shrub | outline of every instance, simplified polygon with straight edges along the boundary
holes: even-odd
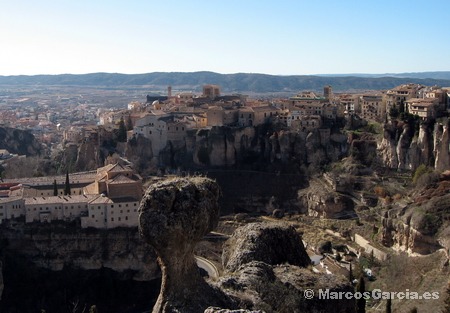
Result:
[[[442,221],[439,216],[432,214],[426,213],[423,217],[420,223],[419,228],[423,234],[432,236],[436,234],[442,224]]]
[[[375,186],[374,189],[374,193],[379,197],[384,198],[388,195],[387,192],[384,187],[379,186]]]
[[[429,172],[431,172],[425,164],[420,164],[416,169],[413,175],[413,183],[416,184],[417,184],[418,179],[423,175]]]

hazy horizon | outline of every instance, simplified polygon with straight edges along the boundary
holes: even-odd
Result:
[[[140,73],[130,73],[108,72],[97,72],[75,73],[60,73],[48,74],[44,73],[38,74],[18,74],[6,75],[0,74],[0,76],[4,77],[13,76],[48,76],[71,75],[81,75],[104,74],[131,75],[143,75],[157,73],[180,73],[185,74],[206,72],[224,75],[249,74],[263,75],[274,76],[379,76],[400,75],[413,74],[436,73],[450,73],[450,70],[431,71],[409,72],[385,73],[364,73],[360,72],[352,73],[324,73],[302,74],[285,74],[287,75],[280,74],[262,73],[252,72],[254,73],[246,72],[224,73],[204,70],[199,70],[197,71],[160,71]]]

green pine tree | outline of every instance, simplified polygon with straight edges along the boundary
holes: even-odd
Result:
[[[352,264],[350,261],[349,268],[349,281],[352,282],[354,278],[353,279]]]
[[[127,139],[127,130],[125,126],[124,118],[122,116],[119,122],[119,127],[117,135],[117,140],[120,142],[125,142]]]
[[[359,313],[365,313],[365,310],[366,300],[364,297],[360,297],[356,302],[356,312]],[[365,292],[365,284],[364,277],[361,275],[359,279],[359,282],[357,286],[357,291],[362,294]]]
[[[448,282],[447,291],[447,299],[445,301],[445,307],[443,313],[450,313],[450,281]]]
[[[389,298],[388,297],[386,304],[386,311],[384,312],[388,313],[392,313],[392,309],[391,308],[392,304],[392,300]]]
[[[131,117],[131,115],[128,115],[127,121],[126,124],[126,130],[128,131],[133,130],[133,125]]]
[[[56,178],[53,183],[53,194],[54,196],[58,196],[58,192]]]
[[[70,195],[71,193],[71,189],[70,185],[69,174],[67,170],[66,172],[66,178],[65,182],[64,195]]]

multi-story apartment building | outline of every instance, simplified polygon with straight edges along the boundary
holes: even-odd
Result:
[[[347,115],[351,115],[360,114],[361,112],[361,108],[359,104],[359,96],[350,94],[346,94],[339,97],[339,104],[344,110],[344,114]]]
[[[398,86],[392,89],[387,91],[385,95],[386,111],[388,115],[392,107],[400,108],[400,107],[405,105],[405,101],[414,98],[418,98],[420,90],[424,88],[424,86],[417,84],[409,83],[411,84],[406,84]]]
[[[315,115],[309,115],[307,116],[301,116],[300,119],[293,120],[291,123],[291,128],[305,132],[308,132],[313,130],[322,127],[322,120],[321,116]]]
[[[407,112],[414,115],[419,116],[423,120],[427,120],[436,118],[439,111],[439,98],[411,98],[413,99],[406,100]]]
[[[363,119],[381,122],[385,119],[386,115],[386,111],[385,104],[381,95],[364,95],[360,97],[359,102],[361,105],[361,116]]]

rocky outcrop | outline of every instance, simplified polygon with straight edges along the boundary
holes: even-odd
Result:
[[[348,152],[348,145],[346,136],[341,134],[331,134],[330,129],[317,129],[310,132],[296,132],[277,129],[270,125],[261,125],[254,127],[235,128],[229,127],[213,127],[209,129],[203,129],[196,132],[188,132],[185,140],[186,144],[177,149],[164,149],[163,154],[166,165],[186,167],[192,166],[229,167],[244,167],[250,165],[254,166],[259,163],[267,165],[276,164],[289,164],[304,165],[325,163],[337,160]],[[176,160],[175,164],[167,164],[167,160]]]
[[[1,300],[4,287],[3,278],[2,268],[2,264],[0,261],[0,300]]]
[[[90,142],[82,142],[78,147],[76,160],[75,165],[76,171],[87,171],[95,169],[104,165],[101,163],[100,156],[99,146]]]
[[[223,261],[226,272],[218,284],[224,291],[241,299],[246,299],[240,305],[251,309],[262,310],[267,313],[276,312],[354,312],[355,304],[353,300],[325,300],[319,298],[319,289],[327,289],[338,292],[353,292],[353,286],[343,277],[328,275],[317,274],[307,268],[310,262],[300,237],[293,228],[282,224],[252,223],[237,229],[233,235],[226,244],[223,253]],[[306,290],[311,293],[311,298],[305,299],[304,295]]]
[[[382,228],[380,234],[380,240],[386,246],[411,253],[426,254],[432,253],[439,249],[443,248],[449,251],[450,247],[450,242],[448,238],[450,231],[449,214],[450,210],[450,195],[446,192],[450,186],[449,181],[441,181],[435,186],[430,186],[426,188],[416,197],[415,202],[403,207],[392,207],[384,213],[382,220]]]
[[[151,161],[153,157],[153,154],[151,142],[149,139],[140,135],[133,138],[126,143],[125,152],[124,152],[127,159],[133,163],[138,172],[143,173],[148,168]]]
[[[431,130],[429,125],[425,123],[420,124],[419,131],[415,134],[410,125],[399,122],[384,124],[384,132],[382,140],[378,144],[377,150],[379,158],[386,167],[397,169],[410,170],[415,170],[419,165],[423,164],[433,167],[440,172],[450,167],[450,158],[449,147],[450,139],[448,133],[448,120],[442,124],[436,123]]]
[[[247,263],[254,261],[259,261],[271,265],[277,265],[285,263],[305,267],[311,263],[310,259],[306,252],[300,237],[293,227],[281,224],[272,224],[251,223],[236,230],[223,247],[222,259],[223,265],[228,271],[234,271]]]
[[[150,246],[141,239],[137,228],[118,228],[105,230],[89,229],[82,229],[75,223],[53,223],[23,224],[16,220],[12,223],[3,223],[0,227],[2,238],[0,245],[0,253],[3,266],[3,280],[5,288],[0,304],[0,312],[18,312],[29,313],[44,310],[48,312],[75,311],[74,305],[88,308],[95,303],[99,312],[109,312],[113,313],[138,311],[142,312],[155,302],[159,291],[161,273],[156,261],[156,256]]]
[[[153,313],[166,312],[202,312],[210,306],[226,307],[230,308],[232,304],[229,298],[218,289],[211,286],[201,277],[193,254],[195,246],[205,235],[216,227],[218,223],[219,213],[218,199],[220,194],[219,186],[215,181],[202,177],[190,177],[168,179],[150,186],[146,192],[139,209],[139,228],[141,236],[155,249],[162,272],[162,281],[161,290],[157,301],[153,309]]]
[[[250,310],[241,309],[235,310],[223,309],[215,307],[210,307],[203,312],[206,313],[264,313],[263,311],[257,310],[258,311]]]
[[[36,140],[34,136],[31,132],[7,127],[0,127],[0,149],[5,149],[14,154],[24,155],[31,156],[36,156],[41,154],[42,150],[41,144]]]
[[[450,161],[449,146],[450,142],[449,135],[449,124],[448,122],[443,125],[435,125],[435,142],[434,146],[435,158],[435,162],[434,166],[437,171],[442,171],[450,167]]]
[[[354,210],[354,201],[347,195],[334,191],[331,186],[320,179],[311,179],[309,187],[298,191],[298,199],[302,212],[306,213],[310,216],[325,218],[335,218],[340,219],[351,218],[355,216],[356,214]]]
[[[14,228],[2,227],[2,237],[8,244],[5,249],[16,257],[24,258],[31,261],[36,267],[53,271],[61,271],[68,267],[78,268],[84,270],[97,270],[103,268],[108,268],[117,272],[133,271],[131,278],[138,281],[151,280],[159,277],[160,273],[156,263],[156,256],[150,248],[140,237],[136,229],[114,229],[104,230],[82,229],[78,226],[65,223],[54,224],[20,224]]]

